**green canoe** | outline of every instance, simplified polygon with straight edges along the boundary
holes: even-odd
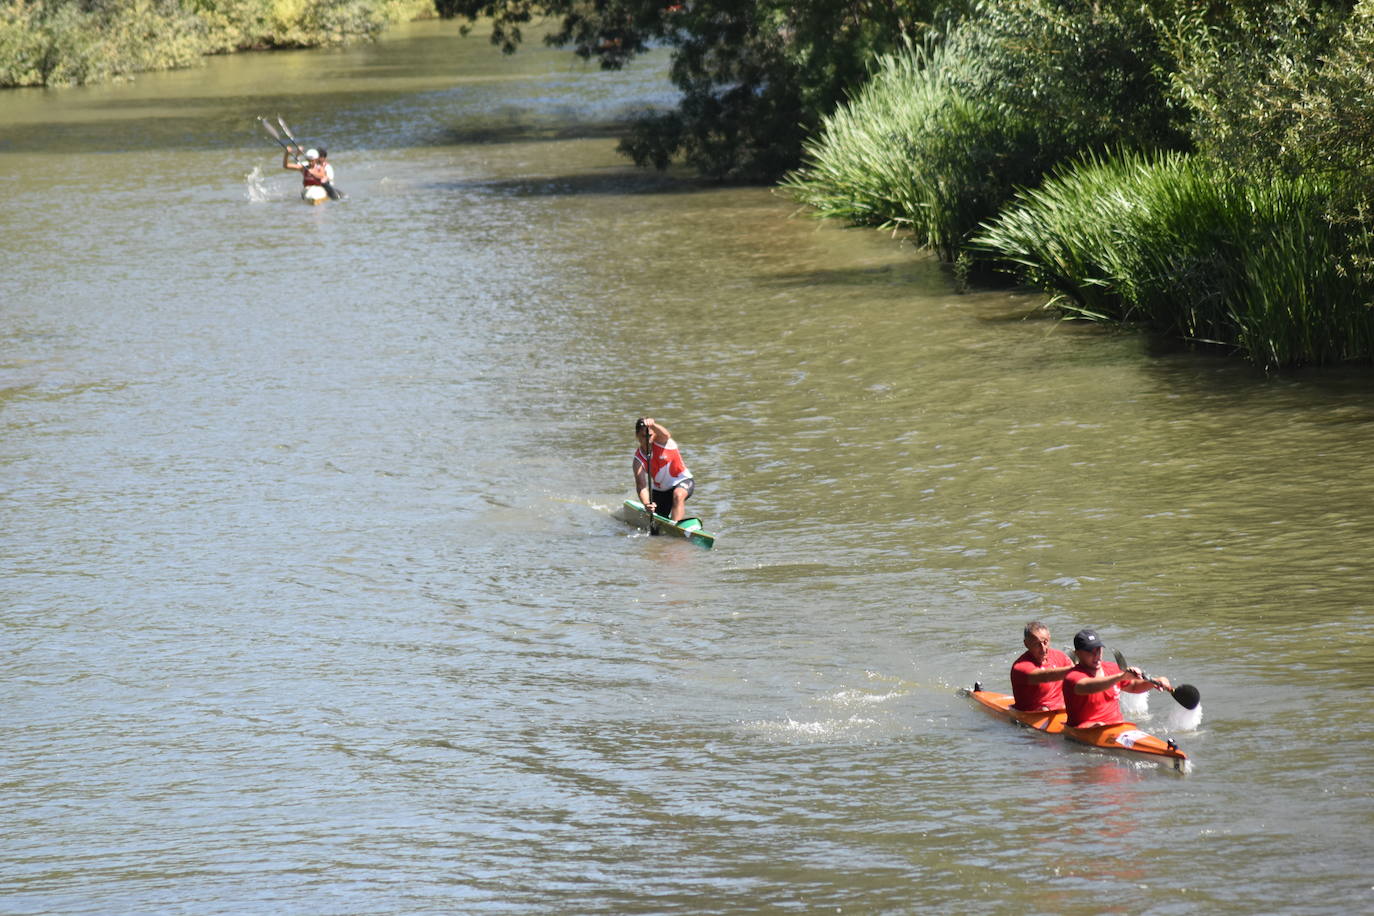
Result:
[[[676,523],[661,515],[653,514],[656,529],[658,533],[688,540],[706,548],[713,548],[715,536],[701,529],[701,521],[697,518],[686,518]],[[622,511],[622,519],[644,530],[650,530],[650,514],[638,500],[625,500]]]

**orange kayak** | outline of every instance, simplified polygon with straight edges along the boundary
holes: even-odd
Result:
[[[1066,726],[1066,715],[1063,711],[1045,712],[1025,712],[1012,708],[1013,699],[1011,695],[984,691],[978,683],[972,690],[963,691],[984,709],[1002,719],[1049,734],[1061,734],[1069,740],[1128,758],[1150,762],[1183,772],[1189,768],[1188,756],[1170,739],[1165,740],[1143,732],[1133,723],[1083,728]]]

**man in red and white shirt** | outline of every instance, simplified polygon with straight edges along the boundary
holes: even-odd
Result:
[[[679,448],[668,430],[650,417],[636,419],[635,430],[639,445],[634,454],[633,465],[636,491],[641,503],[652,511],[669,518],[674,522],[681,521],[685,514],[685,503],[694,491],[694,481],[682,458]]]

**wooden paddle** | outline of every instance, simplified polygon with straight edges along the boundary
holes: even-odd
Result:
[[[1188,684],[1181,684],[1176,687],[1165,687],[1156,680],[1149,677],[1141,670],[1146,680],[1169,692],[1175,701],[1185,708],[1190,710],[1196,708],[1200,702],[1200,691],[1195,686]],[[1118,650],[1113,650],[1114,657],[1119,667],[1125,672],[1128,666],[1123,653]]]

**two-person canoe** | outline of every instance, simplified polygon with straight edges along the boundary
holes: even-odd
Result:
[[[983,709],[1004,720],[1049,734],[1062,736],[1071,741],[1131,759],[1152,763],[1185,773],[1191,767],[1188,758],[1172,739],[1162,739],[1144,732],[1134,723],[1083,728],[1067,727],[1065,712],[1026,712],[1012,708],[1014,699],[1011,695],[985,691],[976,683],[973,689],[960,692],[972,698]]]
[[[685,539],[707,548],[713,547],[715,536],[701,529],[701,520],[697,518],[685,518],[678,522],[649,511],[638,500],[625,500],[621,514],[624,520],[644,530],[656,530],[658,533]],[[653,523],[651,528],[651,514]]]

